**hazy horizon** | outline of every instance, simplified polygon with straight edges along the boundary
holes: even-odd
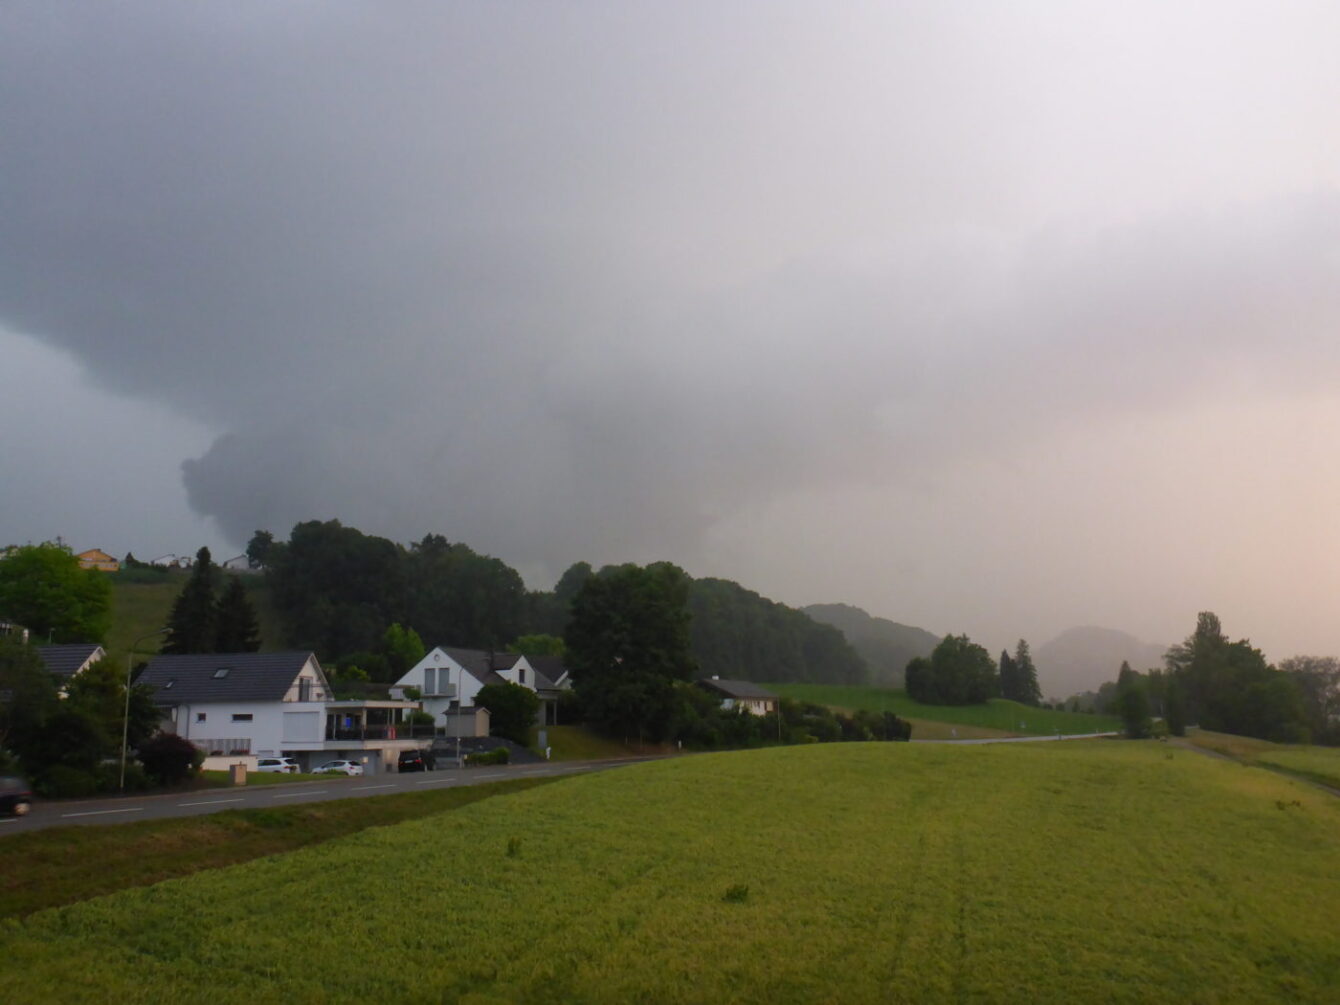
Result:
[[[1095,624],[1164,645],[1186,638],[1204,609],[1275,658],[1340,652],[1330,601],[1340,586],[1340,538],[1332,528],[1340,465],[1330,435],[1340,424],[1340,64],[1332,57],[1340,10],[1326,3],[912,5],[783,3],[570,4],[274,3],[76,5],[9,4],[0,18],[0,126],[13,152],[0,187],[0,544],[52,538],[146,558],[206,546],[227,558],[261,527],[283,537],[301,519],[332,519],[405,543],[436,532],[512,563],[534,588],[548,588],[570,562],[674,561],[695,576],[723,576],[792,606],[839,601],[940,634],[965,632],[993,650]]]

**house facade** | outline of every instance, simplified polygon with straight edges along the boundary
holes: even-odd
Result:
[[[110,572],[118,571],[120,567],[120,561],[113,556],[100,549],[91,549],[80,553],[76,556],[81,568]]]
[[[695,683],[719,698],[721,707],[726,710],[741,709],[755,715],[762,716],[777,712],[779,696],[749,681],[733,680],[714,677],[697,680]]]
[[[425,738],[416,738],[406,719],[419,703],[411,701],[335,701],[327,679],[313,652],[260,653],[162,655],[152,659],[136,682],[153,687],[153,696],[164,717],[163,728],[189,740],[206,754],[208,766],[248,762],[257,757],[290,756],[307,770],[329,759],[346,759],[361,763],[369,774],[393,769],[401,751],[423,746]]]
[[[560,692],[569,686],[566,672],[556,660],[545,664],[548,673],[542,673],[527,656],[436,645],[395,683],[392,693],[411,687],[420,691],[422,707],[439,723],[450,713],[453,722],[462,723],[469,717],[457,717],[458,712],[471,712],[480,689],[489,684],[513,683],[533,691],[542,699],[536,725],[554,724],[557,720],[557,701]]]

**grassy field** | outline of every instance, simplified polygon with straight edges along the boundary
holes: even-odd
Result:
[[[585,776],[312,847],[41,913],[0,927],[0,956],[33,1001],[248,1002],[870,1002],[1053,1001],[1336,1002],[1340,996],[1340,800],[1291,779],[1151,742],[1083,741],[965,748],[887,744],[835,744],[692,756]]]
[[[1245,763],[1268,767],[1293,773],[1340,790],[1340,749],[1325,747],[1283,745],[1257,739],[1195,729],[1191,729],[1183,742],[1232,757]]]
[[[0,838],[0,919],[23,917],[39,910],[87,900],[93,897],[333,840],[365,829],[443,813],[501,794],[512,793],[554,781],[550,779],[520,779],[465,787],[390,795],[373,800],[355,799],[262,810],[236,810],[206,816],[146,822],[107,827],[66,827]]]
[[[603,737],[583,727],[558,725],[545,727],[551,751],[551,759],[555,761],[584,760],[625,757],[638,752],[621,742]],[[532,730],[531,747],[541,753],[536,737],[538,730]]]
[[[146,582],[125,581],[113,574],[112,625],[105,645],[109,653],[120,659],[124,658],[128,648],[138,639],[165,626],[173,603],[189,576],[187,571],[172,571],[159,580]],[[275,651],[283,648],[282,630],[269,599],[269,587],[261,576],[244,576],[249,596],[256,608],[261,634],[263,651]],[[152,638],[144,640],[137,649],[137,659],[142,659],[157,652],[162,639]]]
[[[1116,717],[1040,709],[1001,699],[994,699],[982,705],[964,706],[943,706],[925,705],[909,699],[903,690],[871,686],[805,684],[766,684],[768,688],[786,697],[848,710],[865,709],[876,711],[890,711],[914,723],[913,739],[941,738],[930,733],[947,734],[945,728],[917,730],[917,724],[938,723],[969,727],[981,731],[975,735],[991,736],[1010,735],[1085,734],[1121,730],[1121,721]],[[959,738],[969,738],[971,734],[959,729]]]

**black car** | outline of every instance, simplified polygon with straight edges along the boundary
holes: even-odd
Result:
[[[435,768],[435,761],[431,752],[422,750],[407,750],[400,753],[398,761],[398,771],[403,772],[411,772],[431,770]]]
[[[0,778],[0,813],[8,813],[20,816],[27,814],[31,807],[32,794],[30,788],[25,780],[18,777],[6,776]]]

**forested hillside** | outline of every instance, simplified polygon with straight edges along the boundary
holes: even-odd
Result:
[[[900,624],[884,618],[872,616],[860,608],[841,603],[809,605],[801,610],[813,620],[837,627],[870,667],[874,683],[903,687],[905,668],[912,659],[928,657],[940,641],[939,637],[921,628]]]
[[[870,674],[865,661],[836,628],[818,622],[800,611],[762,597],[732,581],[711,578],[693,581],[690,592],[692,650],[703,674],[748,680],[854,684],[867,682]]]
[[[527,591],[519,574],[503,562],[433,534],[408,547],[331,521],[296,524],[287,543],[261,531],[253,539],[247,553],[264,565],[271,603],[281,622],[284,645],[314,649],[323,661],[369,663],[368,654],[378,652],[392,623],[414,630],[426,644],[503,649],[523,634],[563,635],[572,600],[588,577],[605,574],[582,561],[567,569],[552,591]],[[867,663],[838,630],[724,579],[692,580],[689,596],[692,651],[702,674],[745,679],[854,684],[868,681]]]

